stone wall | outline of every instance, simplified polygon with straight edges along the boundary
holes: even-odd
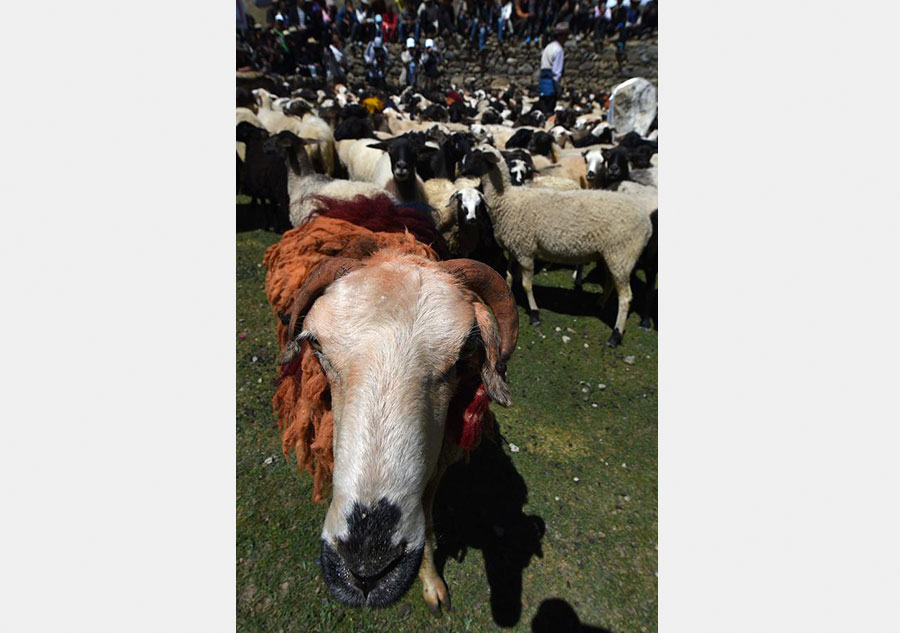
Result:
[[[437,41],[445,61],[443,65],[445,85],[451,82],[469,89],[485,88],[492,85],[496,87],[512,83],[535,90],[542,47],[533,45],[524,46],[517,41],[500,46],[492,35],[487,41],[485,52],[480,54],[466,42]],[[580,91],[589,90],[609,92],[614,86],[630,77],[645,77],[657,86],[657,37],[654,35],[645,39],[629,41],[627,45],[627,59],[623,73],[619,75],[615,58],[615,45],[608,42],[602,46],[588,40],[577,41],[570,37],[566,44],[565,72],[563,78],[564,86]],[[363,78],[365,71],[362,58],[363,47],[350,46],[349,51],[351,81]],[[401,43],[388,43],[391,59],[390,81],[395,85],[399,84]]]

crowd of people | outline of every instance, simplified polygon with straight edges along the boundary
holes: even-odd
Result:
[[[420,81],[427,84],[440,76],[441,55],[435,43],[436,38],[470,50],[484,52],[488,37],[495,37],[500,45],[543,46],[553,41],[556,27],[563,23],[576,41],[591,37],[600,47],[608,43],[615,46],[617,62],[622,65],[627,40],[655,32],[657,24],[656,0],[645,3],[601,0],[279,0],[267,9],[265,25],[255,24],[237,0],[238,66],[283,74],[323,74],[328,83],[346,82],[348,66],[346,47],[352,46],[364,51],[367,84],[384,87],[392,61],[385,43],[404,42],[404,50],[400,57],[402,84],[417,87]]]

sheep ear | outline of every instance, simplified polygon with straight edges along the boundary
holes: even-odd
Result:
[[[459,191],[455,191],[449,198],[446,206],[451,206],[459,199],[460,193]]]
[[[484,347],[485,357],[481,367],[481,377],[487,393],[491,400],[505,407],[511,406],[512,402],[510,390],[505,375],[505,366],[499,363],[500,351],[500,338],[497,326],[491,314],[485,305],[479,301],[473,303],[476,322],[480,331],[482,343]]]
[[[296,144],[303,145],[304,140],[298,137],[292,132],[285,130],[278,133],[275,137],[275,141],[278,146],[285,149],[289,149]]]
[[[384,142],[379,142],[379,143],[368,145],[369,148],[387,152],[389,151],[390,145]]]

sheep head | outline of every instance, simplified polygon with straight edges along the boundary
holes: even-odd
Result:
[[[483,218],[487,216],[487,211],[488,207],[484,194],[472,187],[466,187],[453,192],[447,206],[455,204],[457,209],[457,222],[460,227],[471,227],[476,225],[479,218]]]
[[[370,148],[387,152],[390,157],[393,179],[400,184],[416,177],[416,168],[418,141],[404,135],[370,145]]]
[[[447,412],[458,393],[480,379],[490,399],[505,406],[512,404],[504,371],[517,342],[518,311],[505,281],[488,266],[467,259],[435,263],[420,257],[381,251],[362,263],[355,259],[335,258],[319,266],[296,295],[289,327],[292,337],[281,360],[290,362],[306,344],[313,350],[329,382],[334,425],[334,451],[333,494],[322,531],[322,563],[324,578],[335,599],[352,606],[385,606],[398,600],[414,582],[425,547],[425,511],[422,500],[426,485],[433,478],[444,442]]]

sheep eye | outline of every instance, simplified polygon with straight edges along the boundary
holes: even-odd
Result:
[[[297,340],[299,341],[306,340],[310,346],[312,350],[318,354],[322,351],[321,345],[314,335],[310,332],[302,332]]]
[[[459,360],[462,361],[466,360],[472,357],[477,349],[480,338],[480,331],[476,323],[472,328],[461,348],[459,356]]]

